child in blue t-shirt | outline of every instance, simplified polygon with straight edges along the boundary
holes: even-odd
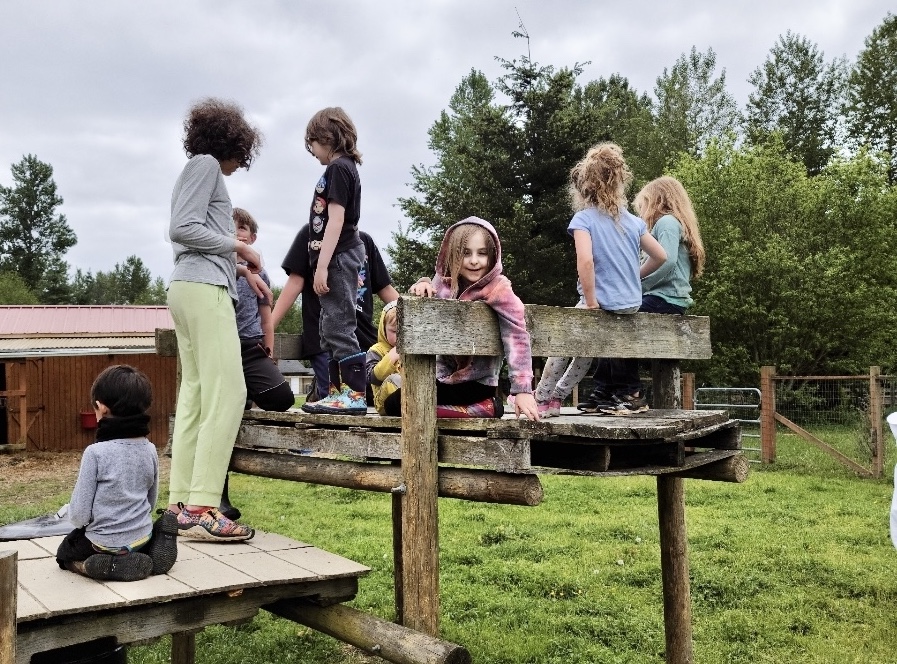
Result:
[[[627,211],[625,193],[632,179],[632,175],[623,157],[621,148],[614,143],[606,142],[594,145],[571,171],[570,190],[575,214],[567,228],[575,243],[580,301],[578,307],[600,309],[619,314],[631,314],[638,311],[641,301],[640,277],[652,272],[666,261],[666,253],[659,243],[651,236],[644,221]],[[575,358],[568,364],[567,358],[548,358],[535,395],[540,418],[558,416],[563,401],[587,372],[592,358]],[[640,265],[640,250],[649,256],[645,264]]]

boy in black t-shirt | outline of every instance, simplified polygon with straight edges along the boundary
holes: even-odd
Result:
[[[358,222],[360,217],[361,187],[357,166],[363,161],[356,145],[357,133],[352,121],[341,107],[322,109],[309,120],[306,132],[306,148],[326,169],[316,186],[310,209],[309,234],[309,257],[313,278],[313,288],[321,303],[321,311],[319,328],[322,350],[329,352],[329,395],[314,403],[307,403],[302,407],[306,412],[363,415],[367,413],[365,364],[366,350],[361,349],[355,335],[355,304],[360,270],[364,261],[365,249],[358,233]]]
[[[309,250],[309,224],[300,229],[282,264],[288,278],[272,314],[274,328],[278,325],[301,293],[302,297],[302,359],[309,360],[315,372],[315,393],[309,396],[309,403],[327,396],[329,388],[329,353],[321,348],[319,326],[321,306],[313,287]],[[365,350],[377,342],[377,333],[373,320],[374,303],[372,298],[376,294],[385,304],[398,299],[399,294],[393,286],[387,269],[379,250],[371,236],[362,231],[358,231],[365,248],[365,260],[359,275],[355,305],[356,315],[355,335],[361,349]],[[368,391],[368,400],[372,395]]]

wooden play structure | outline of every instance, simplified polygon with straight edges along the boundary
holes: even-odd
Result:
[[[390,661],[410,664],[471,661],[463,647],[439,640],[438,497],[535,506],[543,499],[539,474],[560,473],[582,476],[583,481],[627,475],[656,476],[667,662],[681,664],[693,662],[684,480],[688,478],[740,483],[747,478],[747,462],[740,451],[740,425],[721,411],[682,411],[679,361],[710,357],[709,319],[699,317],[646,314],[618,316],[599,311],[529,305],[525,308],[535,357],[568,356],[640,357],[652,360],[654,410],[626,417],[592,416],[565,409],[561,417],[538,422],[513,419],[438,419],[435,415],[435,359],[437,354],[496,355],[503,353],[494,314],[485,304],[403,297],[398,306],[399,349],[403,363],[402,417],[312,415],[296,411],[274,413],[252,410],[245,414],[230,466],[234,471],[267,477],[392,493],[396,611],[395,634],[370,615],[351,620],[340,605],[329,614],[316,613],[314,622],[290,611],[274,612],[318,629]],[[172,331],[159,331],[156,345],[161,355],[174,352]],[[289,357],[292,339],[278,339],[279,357]],[[397,647],[410,634],[421,645],[410,650]],[[8,592],[9,578],[0,573],[0,592]],[[0,664],[16,661],[4,658],[5,648],[0,644]],[[212,595],[227,605],[227,592]],[[10,628],[0,620],[0,637]]]

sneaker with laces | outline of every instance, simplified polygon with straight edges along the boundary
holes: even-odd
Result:
[[[92,579],[107,581],[135,581],[144,579],[150,576],[153,566],[153,561],[148,555],[138,552],[131,552],[117,555],[102,553],[98,553],[90,556],[83,562],[84,573]]]
[[[554,398],[541,402],[537,402],[537,408],[539,416],[542,419],[560,416],[561,400]]]
[[[609,408],[614,407],[615,403],[610,395],[601,390],[593,390],[584,401],[577,403],[577,409],[587,413],[596,413],[601,411],[605,408]]]
[[[304,411],[316,414],[332,414],[367,415],[367,405],[365,392],[351,390],[349,386],[344,383],[339,391],[332,389],[329,395],[312,404],[305,403],[302,407]]]
[[[436,405],[436,414],[437,418],[501,418],[504,413],[503,405],[498,397],[491,397],[479,402],[468,405]]]
[[[177,547],[178,525],[177,514],[168,510],[163,510],[153,526],[151,539],[141,552],[146,554],[152,559],[153,565],[151,575],[165,574],[172,568],[177,558]]]
[[[202,513],[192,513],[183,508],[177,516],[178,535],[199,540],[225,542],[250,540],[254,535],[254,529],[237,523],[227,518],[216,508],[210,508]]]
[[[611,399],[613,403],[610,407],[602,408],[600,412],[613,415],[625,416],[649,410],[649,406],[644,398],[640,396],[624,395],[613,395]]]

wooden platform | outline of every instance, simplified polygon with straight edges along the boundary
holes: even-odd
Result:
[[[585,414],[573,408],[563,408],[561,416],[535,422],[506,415],[501,419],[438,419],[438,463],[481,468],[506,473],[559,473],[617,475],[673,473],[736,455],[740,449],[740,427],[722,411],[651,410],[643,413],[620,417]],[[401,460],[401,417],[314,415],[298,410],[276,413],[254,410],[245,412],[237,443],[238,448],[280,450],[362,459]]]
[[[261,608],[281,600],[307,599],[326,605],[352,600],[357,593],[358,578],[367,574],[370,568],[342,557],[280,535],[257,531],[255,538],[244,543],[219,544],[178,538],[178,559],[169,573],[134,582],[101,582],[59,569],[54,557],[62,536],[0,543],[0,550],[12,549],[18,552],[17,623],[16,662],[26,664],[33,654],[114,634],[123,643],[141,641],[165,635],[197,631],[208,625],[251,619]]]

